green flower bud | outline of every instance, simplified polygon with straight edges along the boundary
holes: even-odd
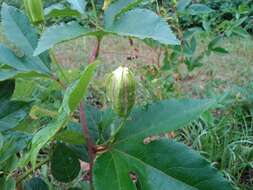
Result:
[[[136,82],[133,75],[130,70],[126,67],[120,67],[113,71],[108,78],[107,85],[107,95],[112,104],[112,105],[114,112],[118,114],[119,116],[124,118],[128,116],[131,110],[135,103],[136,93]]]
[[[24,0],[24,4],[25,10],[31,22],[35,24],[40,23],[44,21],[44,17],[43,6],[42,0]]]

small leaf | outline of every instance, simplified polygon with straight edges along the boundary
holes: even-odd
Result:
[[[57,133],[56,139],[65,143],[77,145],[84,144],[85,142],[83,134],[82,127],[81,128],[80,124],[74,123],[70,123],[67,127],[58,134]]]
[[[1,132],[14,128],[28,115],[31,104],[26,102],[16,101],[10,101],[15,85],[15,82],[11,80],[8,81],[0,82],[1,91],[0,94],[0,132]]]
[[[241,37],[245,38],[249,38],[250,36],[250,34],[244,29],[240,27],[234,27],[232,30],[233,33]]]
[[[71,8],[74,10],[77,10],[79,13],[84,14],[85,14],[85,9],[87,5],[87,1],[85,0],[66,0],[71,4]]]
[[[206,5],[202,4],[192,4],[188,9],[189,13],[192,15],[207,14],[211,13],[212,12],[214,11]]]
[[[80,163],[77,157],[76,156],[65,144],[61,143],[57,143],[57,144],[54,150],[50,159],[51,166],[51,170],[52,174],[56,180],[67,183],[73,181],[78,175],[80,171],[81,167],[80,168]]]
[[[70,114],[72,112],[77,108],[79,104],[86,94],[87,89],[90,82],[94,74],[95,70],[97,66],[97,63],[91,63],[93,64],[89,64],[86,69],[85,69],[81,75],[80,79],[74,82],[67,90],[64,97],[63,103],[63,107],[66,112]]]
[[[76,10],[74,10],[59,3],[60,4],[55,4],[48,7],[44,10],[44,14],[49,17],[51,18],[52,17],[65,17],[69,16],[67,17],[76,16],[80,16],[80,13]]]
[[[176,4],[177,11],[181,11],[179,12],[186,11],[184,10],[188,7],[186,6],[190,6],[188,5],[193,1],[191,0],[180,0],[177,2],[177,6]]]
[[[14,155],[22,150],[27,146],[31,139],[31,137],[32,136],[21,133],[15,132],[13,132],[9,134],[4,136],[4,142],[2,148],[1,150],[0,148],[0,156],[1,154],[0,161],[0,169],[6,165],[4,163]]]
[[[223,54],[225,54],[229,53],[227,50],[221,47],[216,47],[212,49],[211,50],[211,51]]]
[[[38,55],[47,50],[54,47],[54,45],[58,44],[59,43],[77,38],[83,36],[88,35],[92,32],[89,29],[80,25],[76,22],[70,22],[72,23],[65,24],[55,25],[46,29],[46,30],[42,35],[38,43],[38,45],[34,53],[35,56]]]
[[[3,101],[4,99],[9,100],[10,100],[13,93],[14,93],[15,87],[15,80],[7,80],[3,82],[0,82],[0,100]]]
[[[216,47],[219,42],[220,42],[222,38],[219,36],[215,38],[208,44],[208,49],[210,50]]]
[[[34,177],[28,181],[25,182],[23,189],[26,190],[49,190],[49,188],[47,184],[39,177]]]
[[[135,37],[141,39],[152,39],[157,41],[163,44],[174,45],[179,44],[178,40],[171,30],[169,26],[165,20],[158,16],[153,12],[149,10],[145,9],[133,9],[135,10],[129,11],[117,19],[115,21],[110,27],[110,25],[106,25],[106,31],[114,33],[118,35]]]

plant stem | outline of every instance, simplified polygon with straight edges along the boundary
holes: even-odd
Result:
[[[96,22],[96,28],[99,24],[98,21],[98,17],[96,7],[94,0],[91,0],[92,7],[94,16],[95,16]]]
[[[23,175],[18,178],[16,183],[19,184],[31,174],[32,174],[34,170],[33,169],[32,167],[31,169],[30,169],[23,174]],[[35,168],[35,170],[39,169],[39,168],[48,162],[49,162],[49,158],[46,159],[38,164]]]
[[[94,158],[95,158],[94,151],[95,153],[94,149],[94,145],[91,138],[90,139],[89,131],[87,126],[87,122],[85,114],[84,107],[83,103],[81,101],[80,106],[80,119],[82,124],[83,132],[87,145],[88,151],[88,155],[90,163],[90,171],[89,175],[90,175],[89,179],[90,183],[90,189],[92,190],[93,188],[93,180],[92,173]]]
[[[63,70],[63,69],[59,63],[58,63],[55,55],[53,49],[50,49],[49,52],[49,54],[53,64],[55,65],[57,69],[60,73],[63,78],[63,80],[67,83],[69,83],[70,82],[66,76]]]
[[[89,130],[87,124],[87,120],[86,120],[84,104],[81,102],[79,107],[80,115],[80,120],[82,124],[83,131],[84,137],[87,143],[88,153],[90,164],[90,179],[89,177],[90,185],[90,190],[93,190],[93,178],[92,173],[95,156],[96,152],[95,148],[96,148],[92,141],[92,140],[89,134]],[[99,54],[100,49],[100,45],[101,39],[97,37],[97,41],[96,45],[92,51],[92,52],[88,60],[88,64],[92,64],[95,61]]]

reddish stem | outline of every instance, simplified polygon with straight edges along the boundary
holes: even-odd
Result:
[[[80,118],[82,125],[84,137],[87,143],[88,154],[90,163],[90,170],[89,175],[90,175],[89,179],[90,183],[90,189],[92,190],[93,188],[93,184],[92,173],[93,165],[96,154],[95,147],[94,143],[93,143],[91,138],[89,134],[89,130],[87,124],[87,120],[86,120],[84,104],[81,102],[79,107],[80,111]],[[96,45],[92,51],[92,52],[88,60],[88,64],[90,64],[94,62],[98,56],[99,55],[100,45],[100,39],[97,39],[97,41]]]
[[[91,186],[92,186],[92,176],[93,162],[95,157],[94,150],[94,145],[91,138],[90,137],[88,128],[87,124],[86,117],[84,109],[84,106],[82,102],[80,104],[80,119],[82,124],[83,132],[85,139],[87,143],[88,153],[90,163],[90,167],[89,178]]]
[[[89,58],[88,61],[89,64],[93,63],[98,56],[99,55],[100,47],[100,43],[101,45],[100,40],[101,39],[97,39],[97,41],[96,45],[93,49]]]

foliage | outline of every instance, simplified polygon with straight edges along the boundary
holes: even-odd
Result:
[[[173,21],[173,29],[177,29],[178,38],[164,18],[147,8],[145,2],[130,0],[120,0],[112,2],[104,12],[101,3],[97,4],[93,1],[88,2],[81,0],[67,0],[69,1],[54,5],[45,11],[48,21],[53,26],[35,26],[31,24],[24,12],[4,3],[1,11],[2,23],[5,35],[16,48],[12,49],[5,45],[1,45],[0,52],[0,62],[1,66],[0,75],[0,108],[0,188],[4,190],[23,189],[42,189],[63,188],[73,189],[77,188],[101,190],[105,188],[110,189],[131,189],[160,190],[169,188],[181,190],[197,189],[202,190],[231,190],[236,188],[202,156],[187,146],[165,136],[166,133],[181,129],[186,125],[197,119],[205,112],[218,105],[216,99],[199,99],[153,101],[144,105],[136,105],[128,117],[120,118],[110,108],[98,109],[86,103],[86,96],[90,82],[95,76],[95,70],[99,65],[97,60],[103,37],[110,35],[115,35],[130,38],[136,38],[156,47],[163,47],[165,51],[164,65],[171,59],[177,65],[179,58],[192,71],[197,63],[193,55],[196,49],[196,39],[191,31],[183,32],[180,28],[178,20]],[[84,70],[75,81],[69,80],[54,56],[54,46],[63,42],[90,35],[96,39],[96,45]],[[59,93],[51,95],[48,91],[44,94],[40,92],[27,102],[12,99],[18,81],[34,80],[35,84],[34,89],[39,85],[38,78],[42,81],[50,81],[48,85]],[[207,49],[201,54],[199,59],[213,52],[228,53],[217,44],[220,38],[216,38],[209,43]],[[209,8],[193,3],[189,8],[192,16],[213,11]],[[54,99],[52,109],[42,107],[42,98],[49,99],[50,95]],[[71,18],[69,23],[64,17]],[[30,129],[32,125],[37,125],[34,129]],[[177,8],[181,10],[188,6]],[[59,19],[54,22],[51,18]],[[34,173],[39,173],[35,178]],[[110,172],[110,180],[107,179]]]

